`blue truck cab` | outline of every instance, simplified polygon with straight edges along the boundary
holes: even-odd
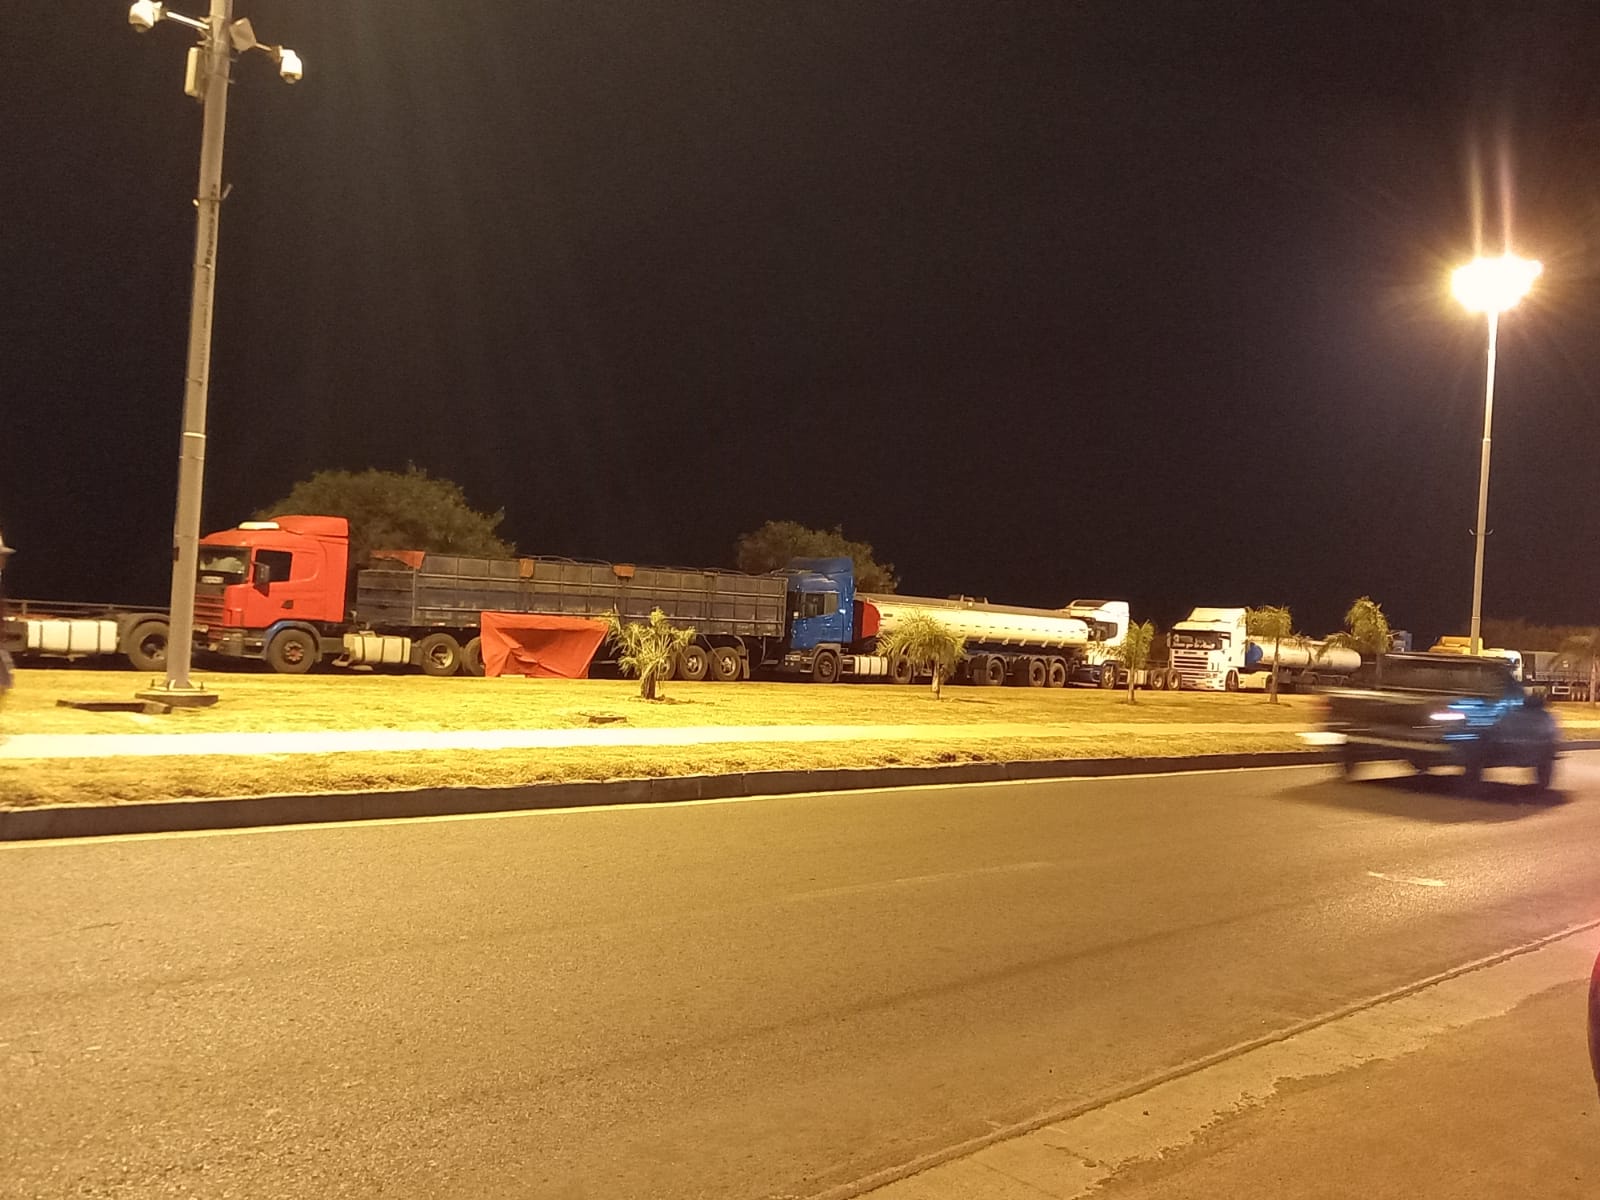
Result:
[[[787,673],[808,675],[817,682],[833,682],[843,675],[869,674],[858,669],[856,650],[864,637],[877,633],[875,629],[863,632],[851,558],[800,558],[792,560],[784,572],[788,580],[788,620],[787,643],[780,667]]]

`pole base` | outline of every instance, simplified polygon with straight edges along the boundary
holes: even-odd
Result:
[[[154,685],[135,694],[136,699],[148,702],[163,704],[171,707],[190,708],[208,707],[217,703],[220,698],[220,694],[201,687],[193,686],[186,688],[171,687],[164,685]]]

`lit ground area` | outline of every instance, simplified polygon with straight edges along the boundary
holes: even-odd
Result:
[[[143,680],[128,672],[36,670],[22,672],[0,715],[0,739],[45,735],[350,732],[349,744],[335,753],[235,753],[211,743],[207,753],[152,757],[0,758],[0,804],[13,806],[451,785],[510,785],[534,782],[744,771],[1079,757],[1193,754],[1298,749],[1297,732],[1315,726],[1321,708],[1315,697],[1287,696],[1274,706],[1261,694],[1145,693],[1131,706],[1122,692],[951,688],[937,701],[924,686],[671,683],[664,703],[643,702],[634,682],[449,678],[356,674],[291,677],[259,674],[198,676],[223,695],[219,705],[160,716],[63,708],[58,701],[127,700]],[[686,729],[684,745],[643,745],[563,745],[491,750],[362,749],[366,731],[530,730],[572,730],[574,742],[588,731]],[[1574,733],[1600,723],[1585,706],[1562,713]],[[751,740],[750,727],[785,727],[782,741]],[[797,740],[796,726],[813,728],[818,740]]]

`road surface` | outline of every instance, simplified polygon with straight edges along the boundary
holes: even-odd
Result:
[[[807,1197],[1038,1115],[1111,1094],[1134,1080],[1600,915],[1600,753],[1569,756],[1554,794],[1537,800],[1508,786],[1486,801],[1456,798],[1442,780],[1341,782],[1323,768],[951,787],[619,809],[0,846],[0,1129],[0,1196]]]

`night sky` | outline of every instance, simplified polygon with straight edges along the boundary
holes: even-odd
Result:
[[[1419,633],[1465,631],[1470,595],[1486,331],[1448,297],[1448,268],[1513,233],[1515,248],[1547,263],[1537,293],[1501,323],[1485,613],[1561,622],[1600,623],[1600,4],[1573,2],[850,1],[238,2],[261,36],[301,52],[306,81],[286,88],[264,56],[241,60],[230,100],[204,528],[230,526],[319,468],[418,467],[457,481],[525,553],[726,567],[736,535],[772,518],[843,527],[896,565],[905,592],[1057,606],[1077,596],[1125,597],[1163,625],[1196,604],[1289,603],[1308,632],[1324,633],[1361,592]],[[5,577],[12,596],[165,602],[188,313],[200,110],[180,87],[190,32],[170,23],[139,37],[119,0],[7,6],[0,20],[0,333],[0,530],[19,551]]]

